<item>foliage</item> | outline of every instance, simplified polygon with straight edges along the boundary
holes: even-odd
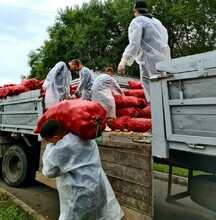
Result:
[[[34,77],[38,79],[44,79],[51,68],[59,61],[68,61],[75,58],[79,59],[87,66],[93,69],[98,66],[100,70],[105,66],[111,66],[116,69],[124,50],[128,43],[128,27],[134,16],[132,12],[133,5],[135,1],[127,0],[107,0],[103,1],[97,0],[92,0],[88,3],[84,3],[81,7],[77,6],[73,7],[67,7],[63,10],[60,10],[53,26],[48,28],[49,40],[45,41],[43,45],[36,50],[29,53],[29,65],[31,69],[29,78]],[[164,24],[168,31],[169,37],[169,43],[173,58],[183,56],[204,52],[216,49],[216,0],[170,0],[146,0],[150,12]],[[138,64],[134,63],[131,67],[126,68],[127,74],[138,76],[139,72]]]
[[[212,0],[162,0],[155,0],[150,2],[152,7],[154,4],[154,14],[164,25],[167,29],[169,34],[169,43],[172,53],[172,58],[183,56],[210,51],[211,50],[216,49],[216,12],[216,1]]]

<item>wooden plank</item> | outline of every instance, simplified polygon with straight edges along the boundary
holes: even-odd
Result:
[[[106,145],[108,142],[112,142],[125,143],[133,143],[143,139],[146,138],[143,132],[137,132],[129,131],[131,132],[125,131],[112,131],[108,132],[103,132],[102,136],[101,136],[103,144],[105,141]]]
[[[109,141],[103,141],[100,145],[100,147],[112,147],[114,149],[118,149],[118,148],[122,150],[124,149],[125,151],[130,152],[142,153],[143,154],[150,155],[151,153],[151,145],[149,144],[135,142],[133,143],[128,143],[116,141],[111,141],[111,140]]]
[[[151,170],[149,169],[146,170],[133,168],[133,167],[121,165],[113,162],[110,162],[102,161],[102,165],[107,175],[115,176],[116,177],[139,184],[143,184],[147,185],[151,183]],[[150,165],[147,166],[150,167]]]
[[[124,138],[137,139],[142,139],[143,137],[143,133],[141,132],[137,132],[129,131],[131,132],[125,131],[111,131],[109,132],[105,132],[104,131],[103,136],[111,139],[109,140],[113,140],[114,138],[115,137],[122,138],[126,137]]]
[[[36,180],[52,188],[57,189],[56,185],[56,181],[55,178],[48,178],[44,176],[41,172],[37,171],[36,173],[35,180]]]
[[[149,201],[149,199],[151,196],[150,191],[151,193],[151,184],[149,184],[147,185],[144,181],[143,184],[134,184],[134,183],[132,180],[131,182],[123,179],[121,178],[110,176],[107,172],[107,176],[114,190],[115,191],[120,193],[134,198],[140,200]]]
[[[145,201],[143,200],[139,200],[132,197],[127,196],[123,194],[121,194],[117,192],[115,192],[115,194],[120,204],[121,204],[136,211],[138,211],[142,213],[151,213],[151,206],[149,202],[149,200]]]
[[[100,147],[99,149],[102,161],[112,162],[112,163],[116,164],[116,163],[130,167],[138,168],[146,170],[150,170],[150,157],[146,155],[143,155],[139,153],[134,153],[123,151],[118,150],[114,150],[111,148]]]

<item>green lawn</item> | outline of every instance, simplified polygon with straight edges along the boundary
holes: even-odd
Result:
[[[37,219],[33,217],[28,213],[25,211],[19,206],[15,203],[14,202],[9,196],[2,192],[0,192],[0,220],[37,220]]]
[[[175,175],[184,177],[188,177],[188,170],[183,168],[175,167],[173,167],[172,174]],[[163,173],[167,173],[168,175],[169,170],[169,166],[167,165],[162,164],[154,163],[154,171],[162,172]],[[193,175],[197,175],[204,174],[204,172],[199,171],[195,171],[194,170]]]

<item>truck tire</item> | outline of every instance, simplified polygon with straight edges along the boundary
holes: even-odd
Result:
[[[189,191],[191,199],[196,203],[204,207],[213,211],[216,211],[216,176],[214,175],[200,175],[196,176],[193,176],[193,177],[189,179]]]
[[[7,184],[8,185],[14,187],[18,187],[25,183],[27,175],[28,169],[28,162],[26,153],[23,148],[22,148],[18,145],[14,145],[10,147],[9,147],[8,151],[5,154],[3,158],[2,169],[3,178]]]

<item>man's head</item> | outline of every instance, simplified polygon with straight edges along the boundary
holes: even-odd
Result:
[[[134,4],[133,12],[135,16],[138,16],[140,14],[146,14],[144,13],[148,12],[147,7],[147,3],[144,1],[140,1],[142,0],[138,1]]]
[[[105,68],[105,71],[108,75],[113,76],[114,75],[114,71],[112,67],[109,67]]]
[[[40,132],[41,137],[47,142],[55,144],[58,141],[63,138],[63,136],[67,133],[58,120],[52,119],[47,121],[42,125]]]
[[[73,71],[79,71],[81,66],[82,66],[82,62],[81,61],[77,59],[72,59],[74,60],[69,61],[69,63],[68,63],[70,67],[70,70]]]

